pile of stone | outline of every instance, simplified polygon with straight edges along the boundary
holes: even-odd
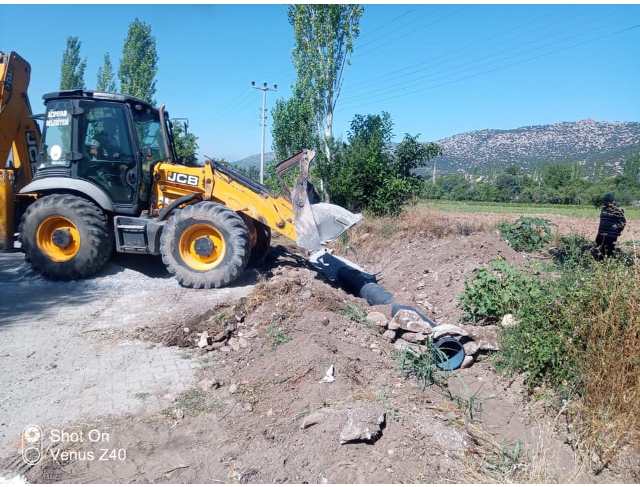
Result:
[[[389,321],[384,313],[376,311],[369,313],[366,318],[376,326],[383,339],[394,344],[395,348],[399,350],[408,349],[418,354],[426,353],[426,340],[437,341],[445,337],[449,337],[459,340],[465,351],[466,356],[461,368],[466,368],[472,365],[480,352],[500,350],[500,327],[496,325],[479,326],[469,325],[460,326],[451,324],[441,324],[432,327],[428,322],[424,321],[416,311],[408,309],[400,309]],[[502,321],[502,326],[512,326],[515,322],[512,315],[506,315]]]

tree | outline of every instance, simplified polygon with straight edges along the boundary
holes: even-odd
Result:
[[[61,67],[60,90],[77,89],[85,89],[84,77],[84,73],[86,66],[86,59],[81,61],[80,57],[81,41],[78,40],[78,37],[68,37],[66,41],[66,48],[63,54]]]
[[[197,161],[196,152],[199,147],[197,143],[198,137],[193,134],[188,132],[185,124],[178,122],[172,122],[172,128],[174,143],[178,160],[184,156],[186,165],[193,166],[197,165]]]
[[[140,21],[136,18],[129,26],[128,33],[123,48],[123,56],[118,71],[118,75],[122,93],[137,97],[153,105],[157,104],[153,98],[156,91],[154,79],[158,70],[157,66],[158,58],[156,51],[156,39],[151,34],[151,27],[144,22]]]
[[[405,134],[403,141],[397,146],[395,153],[395,164],[398,175],[405,177],[412,177],[414,173],[415,169],[426,166],[428,161],[435,157],[443,155],[443,148],[439,145],[435,143],[422,143],[418,141],[419,134],[413,136],[409,134]]]
[[[300,94],[297,90],[294,90],[294,95],[288,100],[281,99],[277,101],[271,112],[272,116],[272,124],[271,131],[273,140],[272,144],[272,148],[275,152],[277,161],[282,161],[306,148],[311,149],[315,148],[313,125],[313,112],[311,106]]]
[[[309,103],[313,110],[317,136],[321,142],[324,155],[328,164],[332,163],[331,147],[333,116],[344,78],[346,68],[350,63],[350,55],[353,51],[353,42],[359,34],[359,21],[364,10],[359,4],[296,4],[288,6],[288,19],[293,28],[295,41],[293,53],[293,64],[297,71],[301,94]]]
[[[115,92],[116,90],[116,83],[114,78],[115,74],[113,68],[110,58],[109,53],[105,53],[103,60],[103,65],[98,69],[97,78],[97,82],[96,87],[98,91]]]
[[[327,171],[331,176],[330,182],[334,202],[354,211],[368,210],[377,215],[397,214],[411,197],[424,191],[423,181],[414,170],[425,165],[430,158],[442,154],[442,148],[434,143],[419,143],[418,138],[407,133],[394,152],[390,147],[393,136],[393,123],[389,114],[383,111],[381,115],[356,115],[351,122],[348,134],[348,144],[336,152],[335,162]]]
[[[353,211],[361,211],[367,208],[378,214],[388,213],[383,208],[390,198],[379,200],[381,188],[388,182],[388,187],[393,186],[394,177],[392,168],[393,162],[390,152],[385,150],[393,136],[392,130],[393,126],[390,116],[386,111],[380,115],[356,115],[351,122],[348,134],[348,144],[328,169],[331,176],[329,183],[332,189],[332,197],[334,202]]]

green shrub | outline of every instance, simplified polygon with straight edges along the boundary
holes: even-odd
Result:
[[[482,320],[490,322],[499,322],[506,313],[516,314],[523,301],[530,301],[539,298],[541,292],[538,280],[525,274],[516,267],[509,264],[502,258],[491,262],[491,269],[480,268],[475,270],[472,276],[465,280],[465,291],[458,296],[463,312],[462,321],[467,322],[476,322]]]
[[[523,217],[517,219],[514,223],[508,222],[502,222],[497,227],[500,231],[502,236],[507,239],[511,247],[518,251],[531,251],[539,249],[546,245],[551,240],[551,227],[556,225],[545,218],[529,217]]]

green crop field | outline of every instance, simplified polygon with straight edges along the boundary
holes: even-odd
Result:
[[[504,203],[436,200],[423,200],[419,205],[425,204],[439,209],[445,211],[470,213],[512,214],[522,216],[534,216],[553,215],[580,218],[599,218],[600,210],[592,206],[564,205],[547,205]],[[640,219],[640,207],[624,207],[625,213],[628,220],[633,220]]]

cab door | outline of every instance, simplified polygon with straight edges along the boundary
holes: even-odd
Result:
[[[133,215],[138,213],[139,205],[138,188],[140,179],[139,156],[133,142],[127,106],[123,104],[82,99],[79,103],[82,114],[78,117],[78,131],[79,146],[82,156],[77,165],[77,176],[95,184],[108,194],[117,213]]]

